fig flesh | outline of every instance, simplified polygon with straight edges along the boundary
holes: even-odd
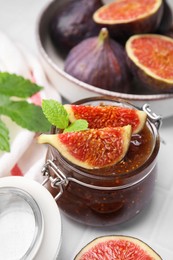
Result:
[[[92,37],[85,40],[80,43],[71,50],[66,59],[64,68],[65,72],[82,81],[89,84],[94,86],[100,88],[113,91],[128,92],[129,86],[129,70],[126,63],[125,58],[125,52],[123,48],[120,44],[109,38],[109,34],[107,28],[102,28],[100,32],[98,37]]]
[[[113,127],[120,127],[127,125],[131,125],[132,127],[132,133],[139,133],[143,128],[145,124],[147,118],[147,114],[143,111],[117,106],[96,106],[74,105],[64,105],[65,108],[69,116],[69,119],[71,123],[72,123],[78,119],[83,119],[87,120],[89,129],[90,128],[94,128]]]
[[[163,5],[162,0],[116,0],[101,7],[94,13],[93,18],[96,23],[109,29],[111,36],[116,37],[126,38],[132,35],[136,34],[154,32],[158,27],[161,21],[163,13]]]
[[[95,239],[85,246],[77,255],[74,260],[88,260],[95,259],[93,260],[108,259],[123,259],[138,260],[142,259],[151,260],[162,260],[160,256],[148,245],[144,242],[138,239],[133,237],[127,236],[109,235],[111,236],[107,236],[99,237]]]
[[[89,169],[94,169],[101,168],[113,165],[123,159],[129,147],[131,138],[131,127],[129,124],[128,126],[113,128],[91,129],[83,131],[54,134],[47,135],[43,134],[38,137],[38,143],[46,143],[50,144],[58,150],[66,159],[75,164],[81,167]]]
[[[63,49],[68,51],[70,49],[80,42],[80,41],[84,39],[98,34],[100,27],[93,22],[92,16],[95,10],[102,6],[101,0],[72,0],[62,5],[62,7],[57,10],[52,18],[50,22],[50,33],[52,40],[56,47],[60,47]]]
[[[143,87],[149,89],[153,92],[161,93],[163,92],[168,93],[173,92],[173,39],[162,35],[152,34],[142,34],[140,35],[135,35],[129,38],[126,44],[126,51],[128,59],[128,63],[131,70],[134,76]]]

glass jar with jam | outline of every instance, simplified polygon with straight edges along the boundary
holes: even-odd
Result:
[[[151,112],[149,107],[146,103],[142,108],[147,114],[147,119],[145,125],[141,131],[137,134],[132,134],[130,145],[128,151],[123,159],[115,165],[98,169],[86,169],[78,166],[67,160],[52,146],[48,147],[46,162],[42,171],[45,178],[44,184],[55,198],[59,207],[64,214],[77,221],[88,225],[97,226],[106,226],[119,224],[129,220],[147,206],[152,196],[154,188],[156,176],[156,170],[155,166],[160,144],[159,133],[161,118],[155,114]],[[83,99],[74,104],[81,105],[90,105],[95,106],[102,105],[121,106],[136,109],[136,107],[122,100],[118,100],[114,98],[104,97],[92,97],[94,98]],[[59,130],[52,126],[51,133],[58,133]]]

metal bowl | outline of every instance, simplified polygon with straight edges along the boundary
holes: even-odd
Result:
[[[64,65],[64,61],[61,55],[57,51],[52,43],[49,33],[49,26],[50,20],[54,14],[57,9],[63,4],[70,0],[57,0],[49,2],[44,8],[41,12],[38,19],[37,28],[37,43],[40,54],[48,76],[52,84],[63,97],[69,102],[74,102],[82,98],[104,95],[108,95],[110,96],[124,99],[133,103],[134,105],[141,106],[145,103],[149,103],[152,110],[164,117],[169,117],[173,115],[173,94],[129,94],[105,90],[85,83],[73,77],[66,73],[63,69]]]

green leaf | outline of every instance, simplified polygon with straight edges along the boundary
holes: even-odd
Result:
[[[35,132],[45,132],[49,131],[50,127],[50,124],[47,120],[44,115],[41,107],[27,102],[28,101],[9,101],[6,105],[0,106],[0,113],[9,117],[15,122],[22,127]]]
[[[38,92],[42,89],[42,87],[37,85],[38,84],[33,83],[29,80],[25,79],[21,76],[13,74],[11,74],[7,72],[0,72],[0,94],[6,95],[9,96],[13,96],[18,97],[25,98],[29,97]]]
[[[9,131],[8,129],[2,120],[0,118],[0,150],[3,151],[9,152],[10,150],[9,135]]]
[[[43,100],[42,102],[42,106],[43,112],[50,123],[58,128],[63,129],[64,129],[68,126],[69,122],[68,114],[63,105],[60,103],[54,100],[50,99],[51,100]]]
[[[88,123],[87,121],[82,119],[79,119],[77,120],[71,124],[66,128],[65,127],[64,132],[73,132],[85,130],[88,128]]]
[[[2,106],[7,105],[11,102],[9,97],[4,95],[1,95],[0,93],[0,106]]]

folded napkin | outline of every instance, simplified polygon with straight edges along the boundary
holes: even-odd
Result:
[[[42,181],[41,170],[44,163],[47,148],[46,146],[37,144],[35,138],[35,133],[29,131],[20,127],[10,120],[9,118],[3,117],[3,119],[8,127],[10,132],[10,143],[11,151],[8,153],[4,152],[0,152],[0,177],[11,175],[18,175],[23,176],[34,179],[41,182]],[[59,94],[50,84],[44,70],[38,57],[37,57],[27,49],[19,44],[12,41],[7,35],[0,31],[0,71],[5,71],[17,74],[29,79],[44,87],[42,91],[32,96],[31,101],[32,102],[40,106],[42,98],[52,98],[61,101],[61,98]]]

